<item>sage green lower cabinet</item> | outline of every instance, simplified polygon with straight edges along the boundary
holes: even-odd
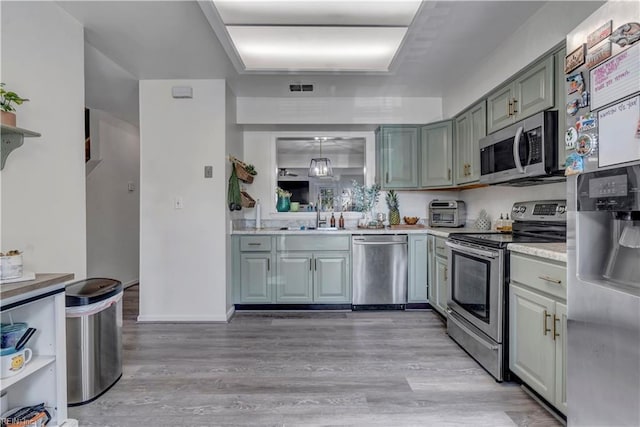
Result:
[[[351,267],[350,236],[343,235],[337,236],[315,235],[306,236],[294,235],[284,235],[277,238],[276,273],[275,277],[276,291],[275,303],[286,304],[300,303],[305,304],[315,303],[320,304],[347,304],[351,302]]]
[[[274,267],[272,257],[270,252],[261,253],[258,252],[254,253],[240,253],[240,298],[242,303],[272,303],[272,267]]]
[[[446,317],[446,313],[448,297],[448,261],[445,243],[446,238],[429,235],[427,238],[427,248],[428,280],[429,284],[428,289],[428,300],[433,309],[437,311],[441,314]]]
[[[313,258],[311,253],[297,252],[289,252],[289,253],[277,255],[276,303],[309,303],[313,302]]]
[[[509,286],[509,369],[531,388],[562,413],[567,413],[566,384],[567,311],[566,300],[566,264],[526,255],[511,253],[511,282]]]
[[[349,303],[351,300],[350,285],[350,256],[349,252],[323,252],[321,253],[314,253],[313,301],[316,303]]]
[[[409,244],[408,253],[409,257],[408,264],[408,303],[423,303],[427,301],[428,273],[428,268],[427,264],[428,252],[427,245],[428,237],[425,233],[424,235],[409,235]]]

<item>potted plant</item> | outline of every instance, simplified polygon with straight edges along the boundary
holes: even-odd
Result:
[[[276,187],[277,200],[276,209],[279,212],[290,212],[290,198],[292,194],[291,192],[284,190],[279,187]]]
[[[14,92],[5,89],[5,83],[0,83],[0,122],[3,124],[15,127],[16,125],[15,106],[20,105],[29,99],[21,97]]]

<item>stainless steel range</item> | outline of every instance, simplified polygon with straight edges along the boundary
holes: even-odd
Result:
[[[566,241],[566,200],[561,200],[516,202],[512,208],[513,234],[495,233],[473,233],[451,234],[446,243],[448,248],[448,268],[450,272],[448,279],[449,296],[448,301],[448,334],[492,375],[499,381],[507,378],[507,302],[507,287],[509,280],[509,258],[507,248],[508,243],[522,243]]]

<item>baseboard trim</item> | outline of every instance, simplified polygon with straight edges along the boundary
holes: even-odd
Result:
[[[231,318],[232,318],[235,313],[235,306],[231,306],[227,312],[226,316],[227,318],[227,322],[229,322]]]
[[[188,323],[227,323],[228,321],[226,315],[222,316],[210,316],[166,315],[139,315],[136,321],[143,323],[177,323],[181,322]]]

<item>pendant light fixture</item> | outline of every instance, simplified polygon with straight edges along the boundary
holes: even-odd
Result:
[[[319,140],[320,146],[320,156],[317,158],[312,158],[310,164],[308,175],[310,177],[333,177],[333,172],[330,159],[322,156],[322,142],[328,139],[325,137],[317,137],[314,139]]]

